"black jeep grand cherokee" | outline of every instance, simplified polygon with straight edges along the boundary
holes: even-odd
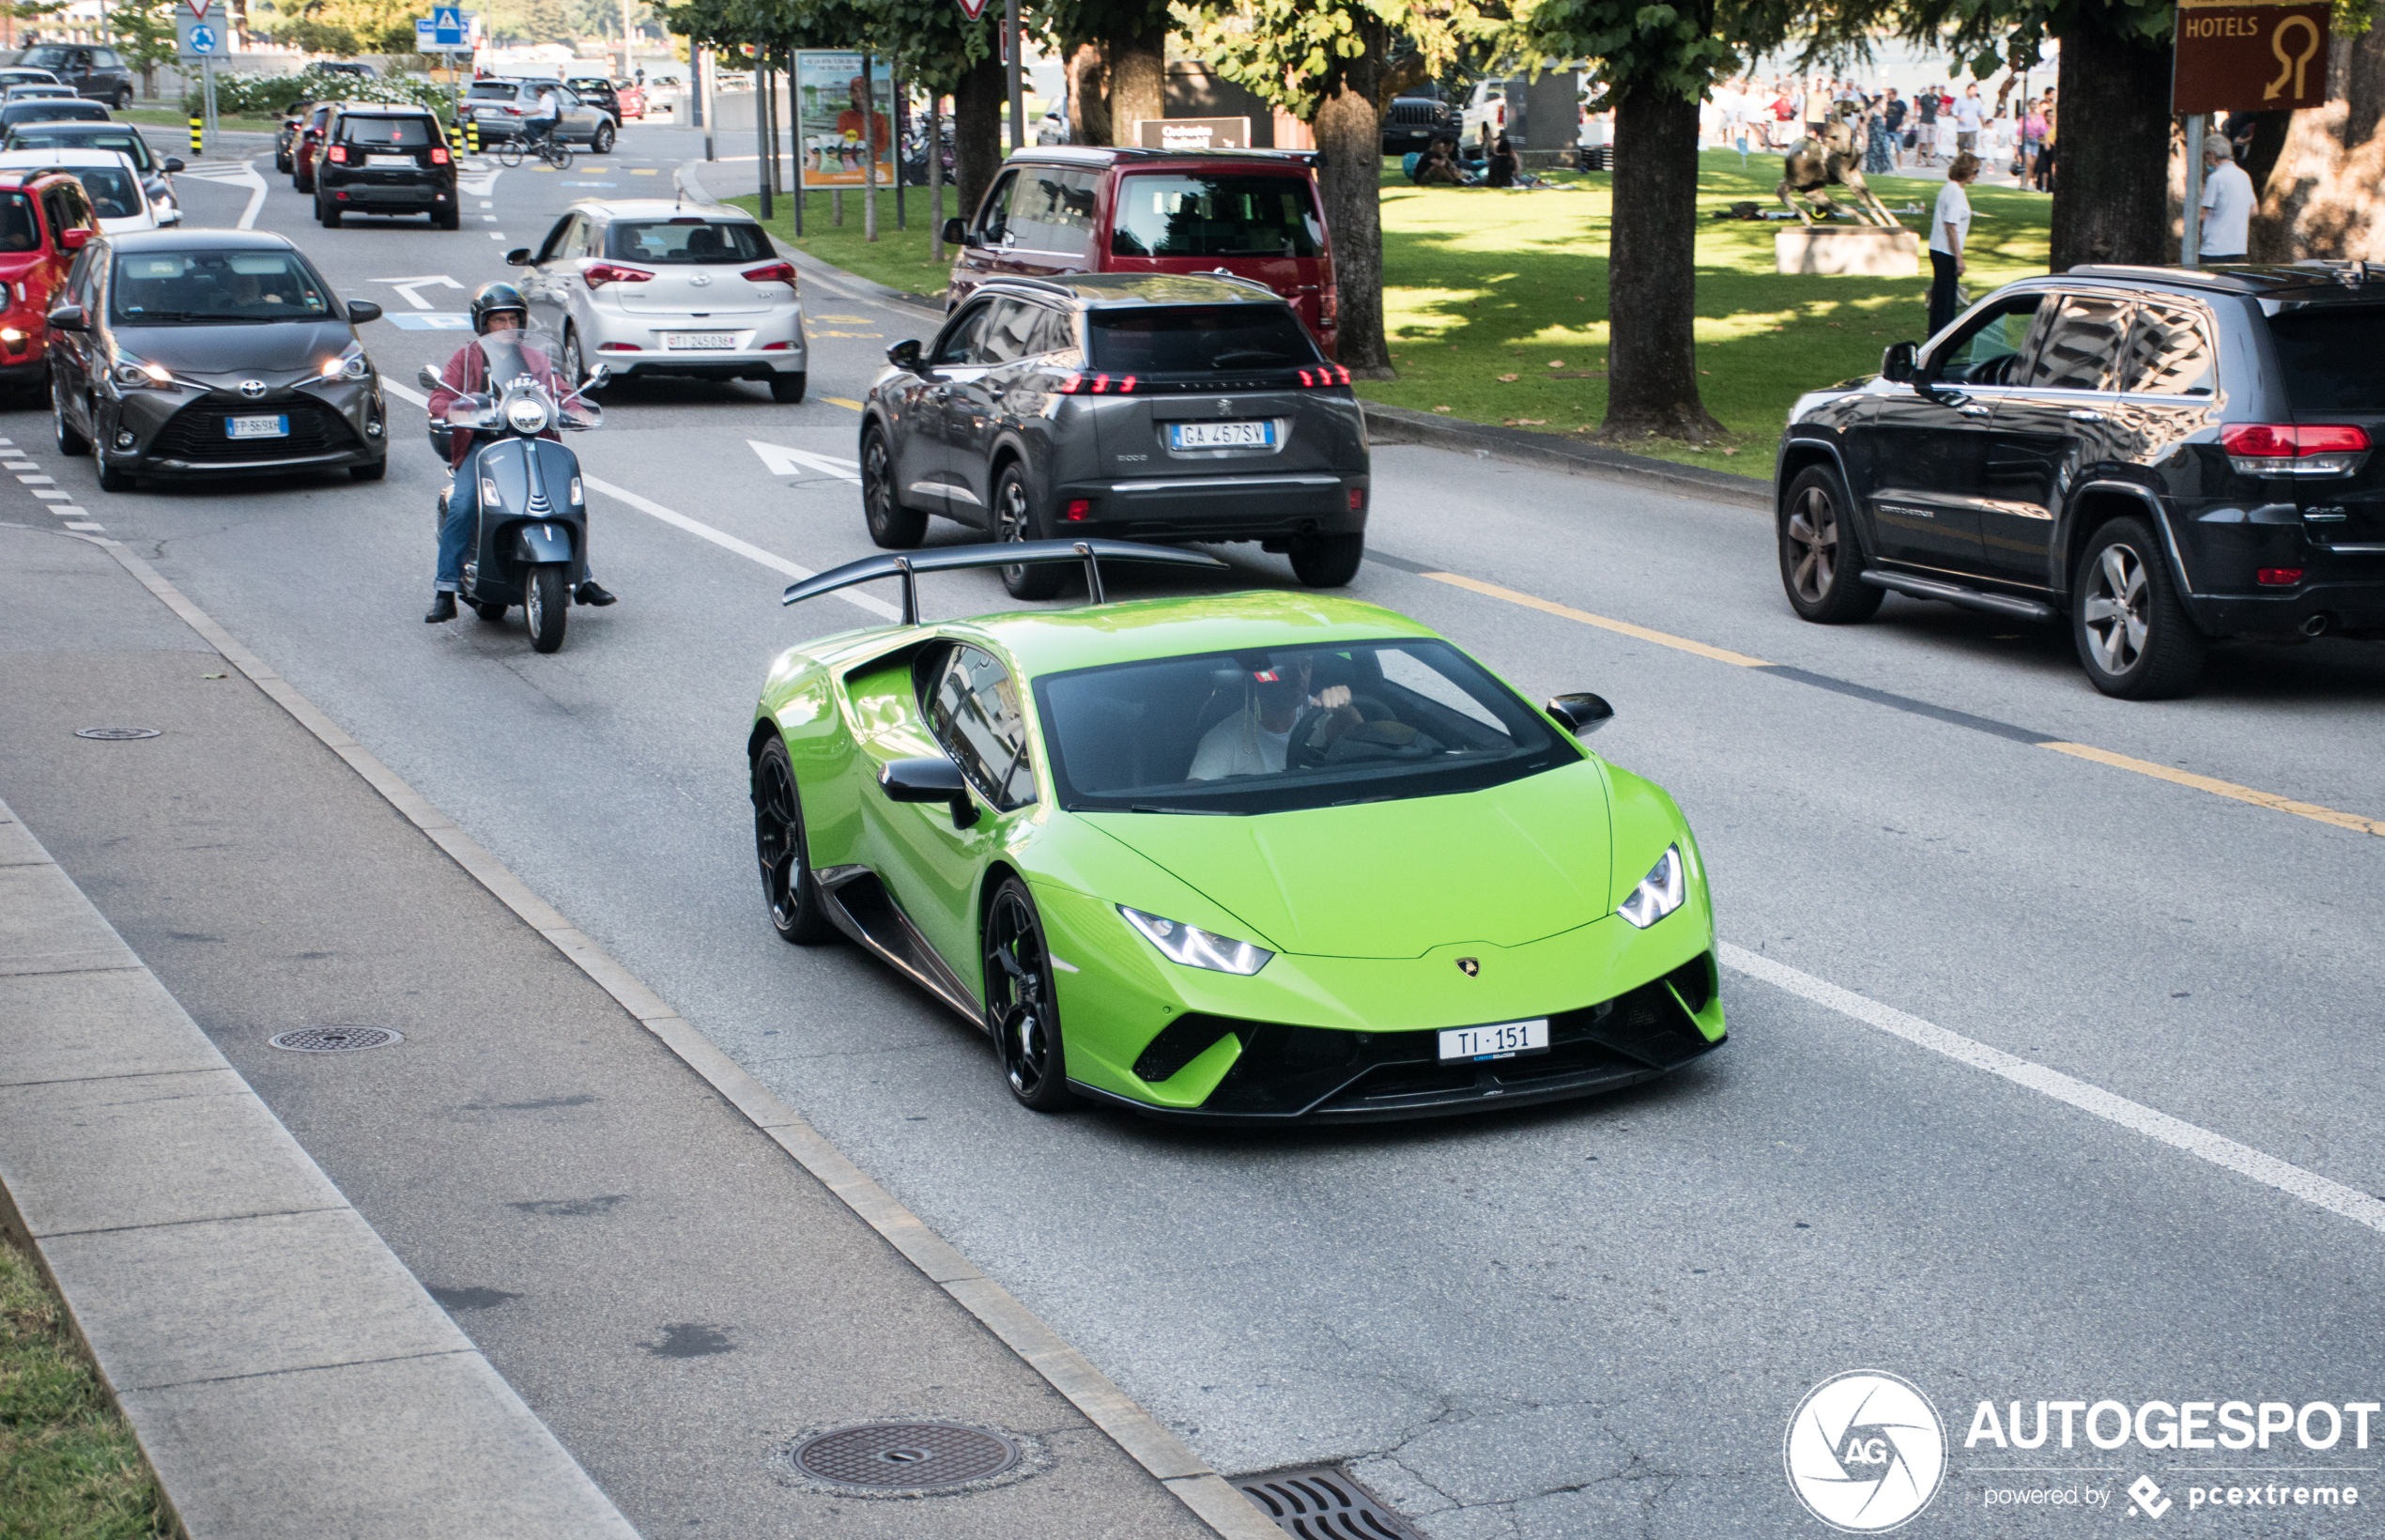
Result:
[[[1996,290],[1927,344],[1888,347],[1880,376],[1805,395],[1793,408],[1777,460],[1776,493],[1781,573],[1792,605],[1805,620],[1834,624],[1869,619],[1887,590],[2020,618],[2069,622],[2088,677],[2107,695],[2150,700],[2192,692],[2212,639],[2385,638],[2385,457],[2373,453],[2385,433],[2385,265],[2331,263],[2206,271],[2093,265]]]

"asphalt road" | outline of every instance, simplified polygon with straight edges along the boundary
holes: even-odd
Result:
[[[1408,446],[1377,446],[1371,561],[1351,592],[1438,625],[1531,694],[1593,688],[1619,711],[1593,747],[1671,789],[1702,839],[1726,943],[1960,1037],[1941,1041],[1860,1002],[1726,972],[1731,1044],[1667,1083],[1597,1102],[1463,1120],[1276,1136],[1165,1129],[1104,1112],[1042,1118],[1012,1106],[981,1040],[856,951],[780,946],[759,905],[740,749],[753,697],[774,650],[869,618],[834,599],[783,611],[784,564],[820,570],[869,550],[847,469],[859,397],[884,347],[933,319],[806,281],[814,354],[809,402],[775,408],[759,385],[640,384],[608,393],[605,429],[574,439],[592,482],[595,569],[623,602],[573,612],[563,652],[532,655],[518,621],[424,627],[439,468],[404,407],[389,477],[101,494],[31,410],[0,419],[105,531],[136,549],[1225,1471],[1346,1459],[1436,1540],[1510,1535],[1820,1533],[1783,1479],[1783,1433],[1807,1389],[1843,1369],[1879,1368],[1918,1384],[1948,1426],[1950,1471],[1915,1534],[2128,1533],[2131,1482],[2150,1475],[2169,1519],[2265,1535],[2374,1532],[2357,1510],[2189,1508],[2193,1482],[2385,1483],[2377,1447],[2175,1450],[1965,1446],[1978,1400],[2385,1402],[2385,1208],[2375,956],[2385,916],[2376,838],[2035,746],[2048,737],[2371,817],[2385,816],[2385,650],[2348,643],[2221,650],[2200,697],[2160,706],[2105,701],[2081,677],[2065,637],[1894,598],[1870,626],[1809,628],[1788,612],[1761,514]],[[615,157],[496,176],[458,235],[366,223],[323,232],[276,177],[255,223],[294,236],[345,291],[418,315],[392,279],[447,278],[411,291],[448,312],[576,198],[662,191],[692,135],[634,129]],[[1754,670],[1469,590],[1425,575],[1441,571],[1782,667]],[[386,377],[444,359],[455,335],[384,322],[366,331]],[[931,614],[1007,606],[990,573],[924,583]],[[247,190],[184,178],[192,223],[234,223]],[[1289,584],[1283,561],[1231,546],[1232,586]],[[2008,1489],[2100,1492],[2100,1505],[1991,1505]],[[1121,576],[1114,595],[1181,588]]]

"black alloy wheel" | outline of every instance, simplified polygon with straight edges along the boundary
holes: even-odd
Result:
[[[860,463],[867,526],[874,544],[883,548],[904,550],[916,548],[924,538],[929,516],[902,504],[894,483],[894,471],[883,431],[874,424],[864,435]]]
[[[1362,532],[1308,535],[1293,540],[1288,555],[1295,575],[1304,586],[1315,588],[1340,588],[1354,580],[1363,561],[1363,536]]]
[[[1023,543],[1048,537],[1032,505],[1023,470],[1016,462],[1006,467],[996,484],[993,496],[994,541],[1001,543]],[[1000,569],[1002,584],[1012,597],[1026,600],[1048,600],[1059,594],[1069,571],[1060,563],[1006,565]]]
[[[2180,604],[2153,530],[2142,518],[2121,517],[2100,527],[2089,540],[2073,576],[2070,597],[2073,636],[2082,664],[2097,689],[2115,698],[2144,701],[2174,698],[2193,693],[2207,659],[2207,644]]]
[[[755,758],[751,776],[751,798],[755,811],[756,850],[770,921],[782,940],[793,945],[817,946],[836,940],[839,933],[827,916],[824,898],[810,869],[802,822],[800,798],[786,745],[774,734]]]
[[[87,455],[91,451],[91,440],[70,424],[67,411],[65,381],[54,365],[52,376],[52,395],[56,443],[61,454],[72,457]]]
[[[563,562],[542,563],[529,569],[524,585],[524,609],[533,649],[542,654],[558,651],[563,641],[570,599]]]
[[[1000,1067],[1015,1099],[1035,1111],[1051,1113],[1073,1104],[1076,1097],[1068,1089],[1065,1056],[1049,952],[1031,895],[1023,881],[1009,876],[995,889],[984,920],[984,992],[987,1025],[994,1040]]]
[[[1885,592],[1860,581],[1862,562],[1850,515],[1851,503],[1838,472],[1827,466],[1808,467],[1793,481],[1778,517],[1779,562],[1784,589],[1796,614],[1815,624],[1844,624],[1868,620],[1879,610]]]
[[[608,154],[613,149],[617,136],[614,125],[608,120],[600,124],[592,141],[592,152],[599,155]]]

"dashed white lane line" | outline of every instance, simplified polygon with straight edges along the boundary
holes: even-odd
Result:
[[[731,534],[669,509],[639,495],[583,472],[585,486],[797,581],[816,576],[814,569],[806,568]],[[883,620],[900,620],[900,610],[894,606],[867,593],[843,589],[831,595]],[[384,377],[384,391],[426,409],[428,396]]]
[[[67,523],[63,526],[66,530],[86,532],[102,532],[105,527],[96,522],[79,521]]]
[[[44,488],[35,488],[33,495],[44,500],[70,500],[71,494],[54,489]]]
[[[1727,966],[1906,1041],[1997,1076],[2380,1232],[2385,1232],[2384,1200],[2052,1069],[2021,1058],[1729,943],[1719,943],[1719,957]]]
[[[47,474],[36,473],[18,473],[17,478],[21,483],[30,486],[54,485],[54,479]]]
[[[505,239],[503,233],[499,231],[488,232],[489,238],[493,239],[501,240]]]

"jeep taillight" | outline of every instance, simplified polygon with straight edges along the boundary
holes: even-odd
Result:
[[[585,270],[583,276],[592,290],[611,283],[642,283],[652,280],[655,274],[650,271],[607,263],[594,263]]]
[[[2305,477],[2344,475],[2359,470],[2371,445],[2366,430],[2352,424],[2229,424],[2221,429],[2221,442],[2238,474],[2266,477]]]
[[[346,147],[343,145],[332,145],[327,151],[327,158],[331,163],[346,164],[347,157]]]
[[[430,161],[433,165],[449,165],[451,158],[449,150],[445,146],[433,146],[430,151]]]

